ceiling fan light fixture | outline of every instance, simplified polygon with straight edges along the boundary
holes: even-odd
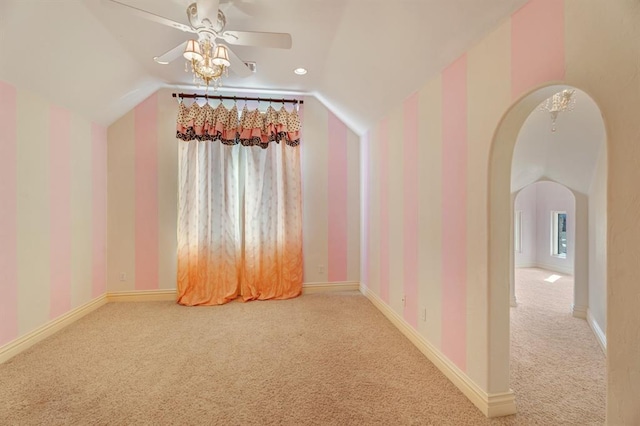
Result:
[[[222,44],[216,46],[214,55],[212,60],[215,65],[229,67],[231,64],[229,59],[228,50],[226,46]]]
[[[566,89],[556,93],[551,97],[547,99],[540,104],[538,109],[543,112],[549,112],[551,119],[551,131],[556,133],[556,121],[560,112],[569,112],[574,109],[576,101],[575,95],[575,90],[570,89]]]
[[[153,58],[157,63],[166,64],[176,59],[181,53],[186,60],[185,65],[185,72],[192,72],[195,84],[204,83],[208,89],[211,85],[215,91],[221,84],[222,77],[228,77],[228,70],[231,66],[230,58],[234,58],[234,71],[240,77],[247,77],[256,71],[255,62],[244,62],[245,66],[235,66],[235,64],[241,65],[242,61],[233,51],[226,46],[218,46],[215,41],[223,40],[232,45],[280,48],[289,50],[292,46],[291,34],[286,33],[226,30],[226,18],[223,12],[216,5],[225,0],[190,0],[190,4],[187,8],[188,25],[183,24],[130,5],[125,4],[119,0],[105,0],[105,3],[130,12],[142,18],[174,28],[184,32],[197,34],[197,38],[184,42],[160,56]],[[301,74],[307,73],[305,69]]]
[[[199,42],[195,40],[189,40],[183,54],[184,58],[190,61],[202,61],[203,57]]]
[[[194,83],[200,84],[200,82],[204,83],[207,87],[213,86],[215,91],[221,84],[221,77],[226,76],[228,67],[224,63],[225,58],[228,62],[228,52],[225,45],[222,49],[218,49],[210,39],[203,39],[199,41],[189,41],[185,53],[189,53],[185,66],[185,71],[189,73],[189,63],[194,79]],[[220,59],[223,64],[217,64],[215,59]],[[213,56],[214,51],[217,55],[219,50],[219,58]],[[199,58],[193,53],[200,54]],[[194,58],[189,60],[188,57]]]
[[[294,73],[298,75],[304,75],[308,73],[307,69],[302,67],[297,67],[299,68],[294,69]]]

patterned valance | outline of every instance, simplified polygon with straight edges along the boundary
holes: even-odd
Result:
[[[296,107],[290,113],[284,106],[278,111],[270,105],[264,113],[256,109],[250,111],[245,105],[239,117],[236,104],[228,110],[221,102],[215,109],[208,103],[202,106],[194,102],[189,108],[180,101],[177,120],[176,137],[184,141],[196,140],[201,141],[219,141],[224,144],[233,145],[240,143],[245,146],[259,146],[265,149],[270,142],[284,142],[288,145],[293,146],[299,145],[301,124]]]

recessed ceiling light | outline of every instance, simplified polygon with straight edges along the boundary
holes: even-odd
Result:
[[[301,67],[294,69],[294,73],[298,75],[305,75],[307,73],[307,69]]]

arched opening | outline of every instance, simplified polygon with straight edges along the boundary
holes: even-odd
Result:
[[[510,297],[511,307],[517,307],[521,294],[527,294],[527,301],[535,303],[539,300],[547,297],[547,291],[539,287],[540,281],[549,282],[548,290],[558,290],[561,283],[563,291],[557,294],[562,300],[562,306],[558,308],[563,312],[574,312],[581,318],[582,308],[575,309],[581,303],[575,304],[584,296],[580,293],[585,289],[575,290],[574,279],[576,253],[584,253],[583,247],[578,250],[576,239],[580,245],[588,244],[586,238],[576,238],[576,220],[577,214],[576,205],[576,197],[572,191],[564,185],[548,180],[539,180],[528,185],[514,193],[513,213],[513,249],[514,259],[512,263]]]
[[[540,181],[556,181],[569,188],[575,199],[575,232],[573,273],[575,281],[572,312],[577,317],[591,316],[590,323],[596,335],[606,328],[606,137],[601,113],[595,102],[585,93],[565,85],[553,84],[534,90],[514,103],[504,116],[495,132],[489,164],[489,195],[488,199],[489,217],[489,391],[497,393],[507,391],[511,386],[509,366],[510,362],[510,306],[517,302],[514,294],[515,230],[516,225],[514,204],[518,193],[528,185]],[[588,104],[597,117],[581,124],[574,121],[586,119],[579,114],[569,113],[558,118],[558,132],[552,132],[550,116],[537,111],[542,102],[565,89],[576,90],[580,100]],[[590,127],[594,122],[598,127],[600,145],[586,149],[575,149],[584,138],[579,135],[581,131],[594,133]],[[546,120],[546,134],[522,135],[531,119]],[[571,125],[578,134],[568,147],[558,143],[558,134],[562,133],[560,127]],[[588,175],[575,173],[576,165],[584,163],[585,151],[596,152]],[[526,148],[518,147],[521,137],[530,137]],[[544,247],[550,256],[563,254],[553,251],[553,245]],[[533,161],[523,168],[522,159]],[[549,212],[549,225],[553,226],[553,218]],[[502,225],[511,223],[511,227]]]

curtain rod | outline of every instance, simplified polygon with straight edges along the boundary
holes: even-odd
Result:
[[[193,99],[198,98],[210,99],[227,100],[235,100],[267,102],[284,103],[289,103],[302,104],[305,102],[303,100],[293,99],[286,99],[282,98],[278,99],[274,98],[249,97],[233,96],[216,95],[198,94],[172,93],[173,98],[189,98]]]

